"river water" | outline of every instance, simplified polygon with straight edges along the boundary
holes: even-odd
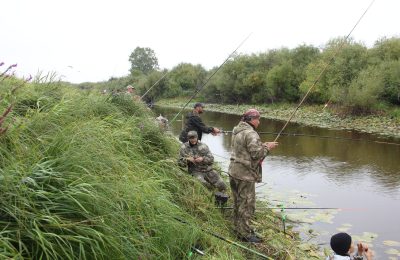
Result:
[[[256,190],[258,199],[267,199],[274,206],[283,204],[286,208],[304,207],[311,208],[336,208],[327,210],[311,209],[300,210],[287,209],[283,212],[289,219],[302,223],[296,228],[305,240],[318,244],[329,249],[329,239],[332,234],[343,231],[352,235],[354,241],[364,241],[371,245],[375,253],[375,259],[400,259],[400,145],[386,144],[382,142],[400,143],[398,139],[384,139],[378,136],[354,131],[334,130],[305,126],[293,123],[288,125],[285,132],[306,135],[320,136],[325,138],[298,136],[280,136],[279,145],[263,162],[263,184],[259,184]],[[216,160],[226,172],[229,163],[231,134],[223,134],[214,136],[205,134],[202,141],[208,145]],[[241,116],[206,111],[201,116],[205,124],[229,131],[239,122]],[[279,132],[286,122],[262,119],[258,132]],[[161,114],[171,120],[178,111],[177,109],[155,108],[155,114]],[[176,120],[170,127],[173,134],[178,136],[182,125],[182,120]],[[262,141],[271,141],[277,136],[272,134],[261,135]]]

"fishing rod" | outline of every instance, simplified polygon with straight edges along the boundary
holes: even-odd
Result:
[[[229,55],[226,59],[212,74],[195,92],[183,107],[174,117],[170,122],[172,125],[172,121],[173,123],[179,115],[186,107],[192,100],[202,89],[209,81],[222,67],[231,57],[244,43],[249,38],[251,34],[249,34],[238,46],[233,52],[229,54]]]
[[[339,210],[342,208],[338,208],[320,207],[303,207],[299,208],[295,207],[262,207],[262,209],[278,209],[283,210],[281,209],[300,210],[334,210]],[[234,209],[234,207],[230,206],[226,206],[228,207],[218,207],[216,208],[223,209]]]
[[[247,247],[240,244],[236,242],[226,238],[220,235],[210,231],[206,229],[200,228],[200,230],[217,238],[228,243],[229,243],[254,254],[265,259],[273,260],[273,258],[267,256],[259,252]],[[172,217],[177,221],[187,225],[190,225],[190,223],[186,222],[186,221],[176,217]]]
[[[263,182],[259,182],[257,183],[261,185],[256,186],[256,188],[259,188],[268,184],[269,183]],[[221,171],[221,172],[226,174],[226,175],[230,177],[230,176],[229,172],[225,171],[220,169],[219,171]]]
[[[139,98],[143,100],[143,99],[146,95],[153,87],[157,85],[157,83],[159,83],[165,76],[171,72],[172,71],[167,71],[165,74],[152,85],[152,86]]]
[[[286,133],[268,132],[256,132],[259,134],[266,134],[275,135],[277,134],[285,136],[289,136],[297,137],[295,136],[305,137],[309,137],[325,139],[347,140],[350,141],[365,141],[372,142],[376,143],[381,144],[395,145],[400,146],[400,143],[386,142],[383,141],[369,140],[357,138],[350,138],[342,137],[330,136],[310,135],[306,134],[294,133]],[[224,133],[228,134],[232,133],[232,131],[228,131],[222,130],[221,133]]]
[[[344,39],[325,65],[325,66],[318,76],[314,82],[308,90],[295,109],[292,113],[289,118],[276,137],[274,141],[275,142],[277,141],[282,133],[289,123],[290,121],[294,116],[297,111],[303,103],[310,93],[313,88],[314,88],[321,78],[334,59],[335,57],[342,48],[347,41],[354,30],[367,12],[375,1],[376,0],[372,0],[372,1],[364,12],[353,27],[348,34]]]
[[[366,210],[362,208],[344,208],[326,207],[260,207],[263,209],[272,209],[287,210],[285,209],[292,210]],[[235,208],[231,206],[227,206],[225,207],[217,207],[215,208],[222,209],[233,209]]]

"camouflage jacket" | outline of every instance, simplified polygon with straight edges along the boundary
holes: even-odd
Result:
[[[262,174],[262,169],[261,164],[263,159],[267,156],[268,152],[267,148],[263,146],[263,145],[258,134],[251,125],[245,122],[241,121],[233,130],[232,141],[232,151],[230,160],[229,171],[230,176],[236,179],[247,181],[252,181],[261,182]]]
[[[193,111],[189,113],[188,113],[185,119],[185,125],[179,137],[179,140],[184,143],[188,141],[188,140],[187,136],[188,132],[193,130],[197,132],[198,136],[198,140],[201,140],[203,131],[205,133],[210,133],[213,131],[213,127],[206,126],[202,121],[202,120],[197,112]]]
[[[212,165],[214,161],[214,158],[206,144],[199,141],[196,145],[192,146],[187,142],[183,144],[180,149],[179,159],[178,162],[179,166],[184,167],[188,166],[189,173],[198,172],[207,172],[212,170]],[[187,160],[188,157],[192,157],[195,158],[199,157],[203,157],[203,161],[199,163],[193,163]]]

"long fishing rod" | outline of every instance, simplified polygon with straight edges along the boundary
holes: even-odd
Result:
[[[272,209],[287,210],[285,209],[292,210],[366,210],[362,208],[343,208],[325,207],[260,207],[263,209]],[[222,209],[233,209],[235,208],[231,206],[227,206],[225,207],[217,207],[215,208]]]
[[[202,89],[209,81],[222,67],[231,57],[244,43],[249,38],[251,34],[249,34],[238,46],[233,52],[229,54],[229,55],[226,59],[212,74],[195,92],[183,107],[174,117],[170,122],[171,125],[173,121],[174,122],[179,115],[186,107],[192,100]]]
[[[167,71],[165,74],[152,85],[152,86],[139,98],[143,100],[143,99],[146,95],[153,87],[157,85],[157,83],[159,83],[165,76],[171,72],[172,71]]]
[[[262,207],[262,209],[278,209],[283,210],[281,209],[300,210],[338,210],[342,208],[336,208],[314,207],[304,207],[300,208],[294,207]],[[218,207],[216,208],[223,209],[233,209],[235,208],[231,206],[227,206],[225,207]]]
[[[256,255],[265,259],[273,260],[273,258],[267,256],[259,252],[247,247],[240,244],[236,242],[229,239],[225,238],[220,235],[205,229],[201,228],[200,228],[203,232],[207,233],[219,239],[236,246],[241,248]],[[179,222],[183,223],[187,225],[190,225],[190,223],[186,222],[186,221],[176,217],[172,217]]]
[[[285,136],[293,136],[308,137],[326,139],[346,140],[351,141],[365,141],[372,142],[376,143],[381,144],[395,145],[400,146],[400,143],[386,142],[383,141],[369,140],[357,138],[350,138],[342,137],[328,136],[312,135],[296,133],[286,133],[268,132],[256,132],[259,134],[268,134],[275,135],[277,134]],[[229,134],[233,132],[231,131],[226,131],[224,130],[220,132]]]
[[[332,55],[329,60],[325,65],[325,66],[316,79],[304,96],[285,124],[278,134],[274,141],[275,142],[277,141],[282,133],[289,123],[290,121],[294,116],[297,111],[303,103],[310,93],[311,91],[319,81],[338,53],[342,48],[347,41],[354,30],[367,12],[375,1],[376,0],[372,0],[372,1],[353,27],[345,38],[341,43],[334,53]]]

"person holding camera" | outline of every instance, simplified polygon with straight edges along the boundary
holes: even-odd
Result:
[[[357,251],[355,255],[352,255],[356,252],[355,246],[350,235],[346,233],[342,232],[343,233],[338,233],[332,236],[330,242],[331,247],[334,252],[334,254],[327,257],[326,260],[373,260],[373,251],[369,249],[367,244],[363,243],[357,243]]]

